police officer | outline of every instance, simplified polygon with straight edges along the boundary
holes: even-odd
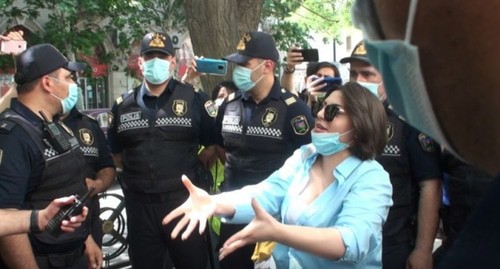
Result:
[[[81,195],[86,194],[84,171],[85,161],[78,144],[68,128],[58,120],[58,116],[68,112],[76,103],[77,87],[71,76],[71,72],[83,69],[84,65],[68,61],[56,48],[49,44],[41,44],[31,47],[16,57],[16,67],[15,82],[17,83],[18,99],[12,100],[11,108],[0,114],[0,207],[14,209],[41,209],[47,206],[54,198],[76,194]],[[55,237],[46,232],[39,233],[35,228],[29,235],[23,234],[0,238],[0,251],[5,268],[86,268],[86,261],[83,257],[84,243],[88,235],[88,221],[74,232]]]
[[[383,254],[382,261],[384,269],[419,268],[432,268],[432,257],[433,245],[439,221],[438,213],[441,199],[441,173],[439,161],[439,149],[429,137],[407,124],[390,109],[387,103],[381,75],[371,64],[366,54],[364,43],[360,42],[355,47],[350,57],[342,58],[340,63],[350,63],[350,80],[358,82],[380,98],[385,104],[389,122],[387,126],[387,144],[382,155],[376,158],[389,173],[393,189],[393,204],[383,228]]]
[[[219,134],[218,144],[226,149],[225,176],[221,190],[226,191],[238,189],[244,186],[258,183],[282,166],[285,160],[299,147],[310,142],[310,131],[313,120],[310,110],[304,102],[280,87],[279,80],[274,75],[279,56],[273,37],[263,32],[251,32],[243,35],[237,46],[237,52],[225,57],[228,61],[236,64],[233,74],[233,80],[239,91],[230,95],[225,103],[220,106],[216,122],[216,128]],[[250,258],[255,248],[254,243],[234,252],[221,262],[221,268],[255,268]],[[220,243],[224,242],[233,234],[245,226],[224,224],[221,226]]]
[[[203,235],[198,234],[184,241],[171,239],[172,225],[162,226],[163,217],[186,200],[188,194],[181,181],[182,173],[208,188],[212,182],[205,179],[205,164],[215,161],[214,136],[214,113],[210,112],[214,103],[205,96],[196,92],[192,86],[180,83],[172,77],[176,62],[173,45],[169,36],[162,33],[150,33],[145,35],[142,41],[139,61],[144,77],[142,84],[117,99],[112,109],[113,122],[108,131],[108,139],[116,166],[123,169],[120,181],[125,197],[127,215],[129,254],[133,268],[162,268],[167,257],[166,253],[167,249],[176,268],[205,268],[207,261],[207,246]],[[197,149],[200,144],[206,147],[198,158]]]
[[[102,248],[102,239],[103,235],[102,228],[102,224],[100,220],[100,209],[99,200],[97,194],[106,190],[112,185],[115,177],[115,169],[113,161],[107,145],[106,138],[97,121],[89,116],[80,112],[75,106],[68,115],[64,116],[63,122],[71,129],[79,143],[81,149],[85,158],[86,164],[85,173],[87,188],[95,188],[89,205],[91,214],[90,218],[91,222],[91,234],[93,239],[99,248]],[[102,263],[102,254],[94,256],[90,253],[90,259],[97,263]],[[91,250],[88,246],[87,250],[90,252]],[[100,260],[95,261],[96,258]]]

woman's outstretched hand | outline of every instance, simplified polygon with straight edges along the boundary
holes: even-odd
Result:
[[[246,227],[232,236],[224,242],[223,246],[219,251],[219,260],[221,260],[231,253],[240,248],[246,245],[257,242],[266,241],[274,241],[277,229],[277,225],[280,223],[277,221],[259,205],[255,198],[252,198],[251,204],[255,213],[255,217],[253,221],[249,223]]]
[[[182,215],[182,217],[173,230],[171,234],[171,238],[176,238],[181,230],[188,226],[182,234],[182,240],[186,240],[195,228],[198,223],[200,235],[205,230],[208,218],[214,214],[216,208],[216,204],[213,198],[205,191],[197,187],[184,175],[182,177],[182,181],[189,192],[189,197],[183,204],[172,211],[163,219],[163,224],[165,225],[169,223],[174,219]]]

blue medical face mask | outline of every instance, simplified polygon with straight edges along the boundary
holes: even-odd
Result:
[[[256,83],[258,83],[263,77],[263,75],[258,79],[254,82],[251,78],[252,73],[257,69],[262,66],[265,62],[264,60],[263,62],[253,69],[251,69],[238,65],[234,68],[232,76],[233,80],[233,81],[238,89],[243,92],[246,92],[250,90],[255,87]]]
[[[345,143],[340,141],[340,137],[351,132],[352,130],[347,131],[341,134],[337,132],[333,133],[318,133],[313,130],[311,133],[312,144],[315,146],[317,152],[323,156],[327,156],[332,155],[341,151],[348,147],[350,143]]]
[[[144,68],[143,73],[146,80],[147,81],[152,84],[157,85],[161,84],[167,81],[171,77],[170,66],[171,62],[167,60],[162,59],[155,57],[155,58],[148,60],[144,62]]]
[[[366,88],[367,89],[378,98],[379,97],[378,92],[378,88],[381,83],[377,83],[365,82],[358,81],[357,83]]]
[[[381,30],[379,21],[368,18],[377,18],[372,1],[361,0],[357,0],[352,10],[353,18],[356,26],[362,30],[368,38],[365,43],[369,59],[382,75],[388,100],[394,111],[403,117],[412,125],[418,129],[428,134],[456,156],[458,156],[444,135],[439,125],[429,99],[426,88],[420,65],[418,47],[411,45],[410,41],[412,34],[414,19],[417,7],[417,0],[411,0],[405,36],[405,40],[381,40]]]
[[[71,110],[76,105],[78,98],[78,88],[76,83],[71,83],[57,79],[57,78],[52,77],[48,76],[51,78],[60,82],[66,83],[69,85],[68,92],[68,96],[62,99],[63,98],[58,97],[52,93],[50,94],[54,97],[60,101],[63,111],[62,110],[63,115],[68,114]]]

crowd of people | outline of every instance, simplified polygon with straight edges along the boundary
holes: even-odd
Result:
[[[117,167],[120,172],[118,179],[126,202],[129,254],[132,268],[407,268],[411,269],[444,268],[495,268],[500,266],[497,199],[500,191],[497,179],[499,151],[496,94],[497,76],[481,73],[485,66],[495,70],[495,57],[484,57],[484,50],[496,55],[496,38],[479,30],[496,20],[493,7],[479,18],[469,3],[449,4],[422,0],[357,1],[353,5],[353,21],[365,33],[365,40],[356,45],[351,55],[339,61],[350,66],[349,82],[342,83],[337,62],[309,62],[304,79],[305,90],[293,88],[295,66],[304,61],[296,46],[289,49],[284,73],[279,77],[277,73],[280,57],[272,35],[257,31],[246,32],[238,43],[236,52],[222,58],[234,65],[231,81],[225,81],[212,90],[212,97],[192,86],[189,81],[199,75],[193,63],[187,80],[175,80],[176,57],[172,41],[168,35],[158,32],[147,33],[142,39],[139,62],[144,78],[141,84],[117,98],[111,110],[107,138],[95,120],[77,109],[78,93],[75,77],[86,65],[70,61],[51,44],[32,45],[15,57],[15,86],[1,99],[0,131],[0,268],[100,268],[102,264],[102,231],[97,194],[105,191],[115,182]],[[83,210],[57,224],[64,233],[53,234],[46,226],[61,209],[73,204],[90,189],[92,198]],[[465,51],[470,63],[481,59],[481,64],[467,66],[455,64]],[[465,32],[449,30],[464,23],[466,18],[475,18]],[[0,40],[22,40],[22,32],[12,31]],[[442,231],[442,246],[434,252],[434,243],[440,226]],[[215,234],[205,230],[213,228],[212,216],[222,220]],[[469,78],[475,75],[484,79],[478,82]],[[217,235],[217,245],[212,245],[213,235]]]

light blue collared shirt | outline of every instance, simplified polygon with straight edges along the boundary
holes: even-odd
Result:
[[[373,160],[362,161],[354,156],[350,156],[338,165],[332,173],[336,180],[331,184],[312,202],[308,205],[304,211],[296,215],[296,225],[314,227],[328,227],[337,229],[341,234],[346,250],[345,255],[338,260],[330,260],[302,251],[278,244],[272,253],[278,268],[367,268],[371,269],[382,268],[381,258],[382,252],[382,227],[392,203],[392,188],[388,174],[379,163]],[[284,220],[287,212],[294,209],[289,208],[291,200],[301,192],[309,180],[309,172],[318,154],[315,150],[313,145],[309,144],[297,149],[281,168],[259,184],[248,186],[242,189],[224,194],[235,204],[235,217],[225,221],[232,223],[248,223],[253,219],[254,213],[250,203],[251,197],[255,197],[258,202],[267,212]]]

